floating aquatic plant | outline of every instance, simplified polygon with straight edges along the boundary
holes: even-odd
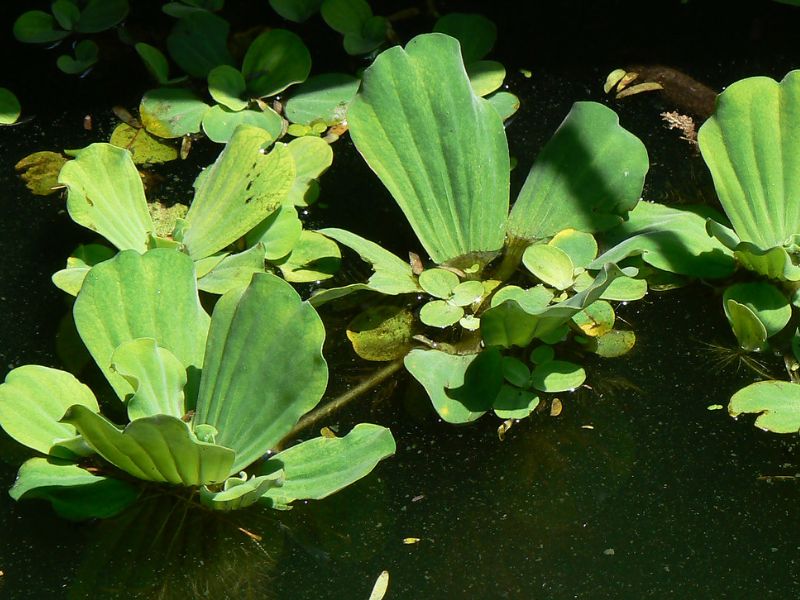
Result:
[[[48,499],[59,514],[74,519],[111,516],[136,500],[144,482],[186,489],[212,510],[230,510],[258,503],[285,509],[296,499],[321,498],[368,474],[379,460],[394,453],[394,441],[387,428],[361,423],[343,438],[314,438],[271,455],[301,417],[320,401],[327,383],[327,366],[321,352],[325,329],[317,314],[286,282],[270,274],[255,274],[248,286],[233,289],[221,297],[210,319],[200,304],[191,257],[165,248],[140,254],[130,249],[89,270],[72,312],[81,338],[122,404],[128,420],[122,425],[102,415],[93,392],[69,373],[33,364],[11,370],[0,390],[0,424],[10,436],[40,454],[24,463],[10,494],[16,499],[37,498]]]
[[[540,393],[572,390],[582,384],[586,375],[580,365],[557,357],[553,345],[573,335],[583,343],[582,349],[612,356],[623,353],[633,341],[613,330],[614,310],[605,300],[635,300],[646,293],[646,283],[633,278],[636,269],[621,270],[612,264],[591,267],[598,250],[592,233],[615,227],[638,201],[649,162],[642,142],[620,127],[615,113],[596,103],[577,103],[537,161],[509,215],[509,156],[501,114],[475,92],[462,60],[463,49],[453,37],[437,33],[417,37],[404,48],[387,49],[364,73],[362,87],[347,111],[353,143],[395,198],[431,260],[410,264],[369,240],[340,229],[326,228],[320,232],[357,252],[375,271],[367,282],[324,290],[310,299],[316,306],[359,290],[395,296],[405,294],[428,298],[417,313],[428,334],[412,338],[418,343],[405,356],[405,367],[424,386],[441,418],[456,423],[471,421],[491,410],[505,419],[526,417],[540,404]],[[370,314],[372,331],[397,346],[403,331],[409,344],[414,332],[405,318],[395,320],[402,332],[382,326],[396,311],[383,320]],[[370,329],[359,322],[351,330],[362,348]],[[604,335],[619,338],[613,350]],[[433,340],[428,337],[438,330],[445,334]],[[527,274],[518,272],[522,263]]]

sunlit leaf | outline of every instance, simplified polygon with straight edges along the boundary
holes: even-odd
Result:
[[[224,481],[232,472],[231,465],[234,461],[234,451],[222,446],[199,441],[191,431],[189,425],[178,418],[166,415],[157,415],[137,419],[121,430],[104,417],[80,405],[69,408],[62,420],[74,426],[85,439],[104,459],[129,474],[141,480],[193,486]]]
[[[259,473],[266,474],[282,468],[285,476],[283,486],[269,489],[264,497],[267,501],[276,500],[284,505],[296,500],[325,498],[369,474],[380,461],[394,454],[396,449],[395,441],[389,429],[369,423],[357,424],[345,437],[318,437],[298,444],[273,456],[259,468]]]
[[[459,277],[451,271],[439,268],[434,268],[423,271],[419,276],[419,285],[429,294],[437,298],[446,299],[450,297],[454,289],[459,283]]]
[[[584,369],[578,365],[567,361],[557,360],[552,360],[537,365],[533,371],[531,377],[531,385],[538,390],[545,392],[553,393],[573,390],[579,387],[584,383],[586,376]]]
[[[148,236],[155,228],[148,211],[142,183],[131,156],[127,151],[105,143],[96,143],[82,150],[77,158],[65,164],[59,176],[59,183],[66,185],[68,189],[67,209],[74,221],[100,234],[121,250],[131,249],[141,253],[146,251]]]
[[[508,119],[517,112],[520,106],[520,101],[518,97],[511,93],[504,91],[498,91],[486,97],[486,99],[492,107],[496,110],[503,121]]]
[[[750,385],[736,392],[731,398],[728,409],[730,415],[736,417],[743,413],[754,413],[758,415],[755,421],[755,425],[762,429],[776,433],[797,433],[800,429],[800,386],[793,383],[781,381],[762,381]]]
[[[419,315],[422,322],[428,326],[440,328],[445,328],[455,324],[464,316],[464,312],[463,308],[451,304],[443,300],[435,300],[426,303],[421,307]]]
[[[0,425],[13,438],[22,444],[42,453],[69,458],[63,451],[53,447],[56,442],[74,437],[76,433],[75,428],[68,424],[58,422],[69,407],[75,404],[82,404],[92,411],[99,412],[99,408],[94,395],[88,387],[81,383],[72,375],[66,372],[37,365],[26,365],[12,370],[6,377],[5,383],[0,386]]]
[[[253,274],[263,272],[265,268],[264,261],[264,248],[263,244],[258,244],[245,251],[227,256],[210,271],[198,280],[198,289],[211,293],[220,295],[239,287],[246,287],[252,278]]]
[[[294,163],[285,146],[277,145],[266,155],[262,149],[273,139],[266,131],[253,127],[241,126],[214,163],[197,180],[195,197],[185,218],[189,226],[183,235],[183,242],[190,256],[195,259],[205,257],[225,248],[261,222],[281,205],[294,182],[295,174]]]
[[[616,316],[613,308],[607,301],[599,300],[594,302],[573,316],[572,320],[585,335],[592,337],[598,337],[604,335],[613,329]]]
[[[166,138],[176,138],[192,133],[199,132],[203,117],[210,107],[189,90],[180,88],[159,88],[145,93],[140,104],[140,117],[145,128],[154,135]]]
[[[181,419],[186,412],[184,401],[184,388],[187,382],[186,368],[171,352],[158,346],[153,338],[139,338],[124,342],[114,350],[111,360],[111,368],[129,382],[135,394],[127,400],[127,412],[130,420],[161,414],[170,415]]]
[[[113,145],[128,150],[131,154],[135,164],[147,165],[167,162],[178,159],[178,149],[173,145],[151,135],[143,128],[134,128],[125,123],[121,123],[114,130],[109,141]]]
[[[309,125],[314,121],[321,120],[330,125],[346,120],[347,107],[354,97],[360,84],[360,80],[348,74],[338,73],[328,73],[312,77],[294,89],[285,107],[285,115],[291,122]]]
[[[412,339],[414,332],[415,319],[411,312],[403,307],[399,306],[381,304],[367,309],[361,313],[348,324],[346,333],[357,355],[366,360],[377,361],[387,361],[402,357],[411,349]]]
[[[383,52],[365,72],[361,90],[347,111],[351,135],[359,151],[385,184],[405,214],[421,242],[434,261],[439,264],[472,253],[489,253],[499,250],[504,244],[504,224],[508,210],[509,162],[507,145],[501,119],[493,108],[474,94],[464,70],[456,40],[439,33],[415,37],[405,48],[395,47]]]
[[[587,345],[590,351],[605,358],[612,358],[622,356],[631,350],[635,346],[636,338],[634,331],[622,330],[612,330],[599,337],[592,338]]]
[[[68,258],[66,268],[54,273],[51,279],[56,287],[73,296],[78,294],[86,275],[93,266],[111,258],[115,255],[115,251],[106,246],[96,244],[80,245]]]
[[[598,246],[595,239],[591,234],[571,229],[566,229],[557,233],[547,244],[560,249],[568,255],[575,268],[585,268],[596,258],[598,250]]]
[[[40,151],[29,155],[20,160],[14,167],[30,191],[36,195],[49,195],[57,192],[58,180],[59,172],[67,160],[64,156],[58,153],[47,151]]]
[[[76,326],[84,343],[121,399],[133,392],[129,383],[111,369],[112,354],[124,342],[140,338],[154,338],[159,346],[170,351],[189,369],[190,385],[193,377],[196,385],[198,369],[202,368],[205,343],[210,319],[199,303],[192,260],[183,253],[165,249],[154,249],[142,255],[132,251],[123,251],[113,258],[94,267],[87,275],[73,308]]]
[[[232,476],[225,481],[221,490],[213,491],[206,486],[201,488],[199,497],[202,504],[214,510],[227,511],[242,509],[252,505],[259,501],[269,490],[281,486],[284,479],[284,472],[279,470],[268,475],[248,477],[243,471],[240,477]]]
[[[539,406],[540,400],[537,394],[531,390],[523,389],[507,384],[503,384],[492,406],[493,410],[498,417],[502,419],[521,419],[527,417]]]
[[[539,280],[559,290],[564,290],[572,286],[574,279],[574,266],[568,254],[556,246],[545,244],[533,244],[526,249],[523,255],[522,261],[526,268]]]
[[[275,262],[280,269],[283,276],[287,281],[298,283],[314,282],[330,278],[338,271],[341,263],[341,256],[340,249],[334,241],[317,232],[304,230],[291,252],[286,258]]]
[[[714,114],[698,131],[698,141],[703,157],[710,169],[720,201],[738,236],[744,241],[753,243],[762,250],[782,245],[788,237],[800,231],[800,169],[800,110],[800,71],[792,71],[779,83],[767,77],[751,77],[730,85],[718,96]]]
[[[300,417],[319,402],[327,383],[327,366],[321,352],[325,329],[317,313],[286,282],[270,274],[257,274],[246,289],[235,290],[221,297],[215,308],[208,340],[205,363],[194,423],[211,425],[217,429],[216,443],[235,449],[236,457],[232,472],[237,472],[254,461],[276,445],[289,431]]]
[[[728,311],[728,300],[734,300],[739,304],[746,306],[758,319],[763,324],[767,337],[771,337],[781,331],[787,325],[792,314],[791,306],[786,295],[771,283],[760,281],[738,283],[727,287],[723,296],[723,305],[726,309],[726,314],[730,320],[732,316]]]
[[[246,92],[247,85],[241,72],[237,69],[229,65],[219,65],[211,70],[208,75],[208,83],[209,93],[214,100],[232,111],[239,111],[243,109],[247,106],[248,102],[244,97]]]
[[[760,351],[766,349],[767,333],[764,325],[750,308],[732,299],[729,299],[723,303],[726,315],[731,325],[733,331],[740,345],[744,350],[751,351]]]
[[[290,154],[295,164],[295,180],[287,201],[297,206],[307,206],[315,201],[318,188],[316,181],[332,164],[333,152],[329,144],[320,138],[314,137],[303,137],[291,141],[287,146]]]
[[[303,228],[295,207],[285,202],[267,218],[246,234],[245,238],[248,245],[261,244],[264,250],[264,258],[269,261],[277,261],[290,253],[300,239]]]
[[[0,125],[7,125],[15,123],[21,114],[21,106],[16,96],[11,91],[6,88],[0,87]]]

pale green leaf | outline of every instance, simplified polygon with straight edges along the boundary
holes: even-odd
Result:
[[[295,283],[308,283],[323,280],[331,277],[338,271],[341,261],[341,254],[338,245],[332,240],[317,232],[304,230],[289,255],[284,259],[275,262],[286,280]]]
[[[503,384],[492,406],[493,410],[498,417],[502,419],[520,419],[528,417],[540,404],[540,399],[534,391],[519,388],[511,385]]]
[[[767,340],[767,332],[765,326],[750,308],[732,299],[723,302],[726,315],[739,344],[744,350],[751,351],[761,351],[766,348]]]
[[[242,125],[217,159],[197,181],[195,197],[186,217],[189,227],[183,235],[183,242],[190,256],[195,259],[208,256],[223,249],[256,226],[279,207],[291,188],[295,178],[294,164],[285,146],[277,144],[269,154],[264,154],[263,149],[272,139],[268,133],[257,128]]]
[[[211,293],[220,295],[239,287],[246,287],[255,273],[265,272],[264,257],[264,246],[259,243],[245,251],[227,256],[202,277],[198,279],[198,289]]]
[[[209,93],[215,101],[233,111],[239,111],[247,107],[248,102],[245,98],[247,87],[244,77],[238,69],[229,65],[219,65],[211,70],[207,76]]]
[[[276,139],[281,135],[283,124],[281,117],[269,107],[249,109],[234,111],[220,105],[212,106],[203,116],[202,121],[203,131],[210,140],[219,143],[228,143],[234,135],[237,128],[241,126],[248,126],[261,129],[267,133],[272,140]]]
[[[796,434],[800,429],[800,386],[793,383],[781,381],[762,381],[750,385],[740,390],[733,395],[728,406],[729,415],[736,417],[743,413],[754,413],[758,415],[755,421],[755,425],[762,429],[776,433],[789,433]]]
[[[100,234],[121,250],[131,249],[141,253],[147,249],[148,236],[155,228],[148,211],[142,182],[130,154],[126,151],[106,143],[97,143],[89,146],[81,151],[77,158],[64,164],[59,176],[59,183],[66,185],[68,189],[67,208],[73,220],[79,224]]]
[[[552,360],[537,365],[533,371],[531,377],[531,385],[538,390],[545,392],[554,393],[574,390],[582,385],[586,378],[586,374],[583,368],[571,362],[559,360]]]
[[[202,504],[214,510],[227,511],[242,509],[252,505],[259,501],[269,490],[281,486],[285,476],[281,469],[267,475],[247,477],[246,473],[242,472],[240,476],[232,476],[225,481],[221,490],[212,492],[207,486],[201,487],[199,496]]]
[[[484,294],[484,289],[483,284],[479,281],[472,280],[463,282],[454,287],[452,295],[448,302],[456,306],[468,306],[476,302],[482,298]]]
[[[111,369],[127,380],[135,392],[127,401],[127,412],[130,420],[161,414],[169,415],[180,418],[187,412],[184,402],[184,388],[187,382],[186,368],[171,352],[158,346],[154,338],[140,338],[126,341],[116,348],[111,359]]]
[[[516,113],[520,106],[520,99],[515,95],[505,91],[498,91],[486,97],[486,99],[489,103],[497,112],[503,121],[507,120]]]
[[[452,294],[454,289],[459,283],[459,277],[451,271],[439,268],[434,268],[425,270],[419,275],[419,284],[425,292],[436,298],[445,299],[449,298]]]
[[[730,85],[718,96],[714,114],[698,131],[698,141],[703,157],[710,169],[720,201],[737,234],[743,241],[751,242],[763,250],[782,245],[788,237],[800,231],[800,126],[800,71],[792,71],[779,83],[767,77],[751,77]]]
[[[295,180],[286,202],[299,206],[307,206],[315,201],[318,188],[315,180],[332,165],[333,152],[329,144],[319,137],[308,136],[292,140],[287,146],[295,165]]]
[[[411,348],[415,326],[415,320],[413,314],[407,309],[401,306],[383,304],[370,307],[358,315],[348,324],[346,333],[357,355],[366,360],[377,361],[388,361],[403,357]]]
[[[466,68],[472,89],[478,95],[483,97],[499,89],[502,85],[506,75],[505,67],[500,62],[484,60],[469,64],[468,63]]]
[[[86,347],[121,399],[133,391],[129,383],[110,368],[113,351],[124,342],[139,338],[154,338],[159,346],[172,352],[189,371],[191,389],[196,389],[198,370],[202,368],[205,343],[210,319],[200,304],[197,292],[193,262],[186,254],[166,249],[154,249],[142,255],[132,251],[123,251],[112,259],[93,267],[86,277],[73,309],[76,326]]]
[[[780,290],[770,283],[762,281],[738,283],[727,287],[723,295],[723,305],[726,309],[726,314],[731,321],[732,317],[728,310],[728,300],[735,300],[737,304],[746,306],[758,319],[763,324],[767,338],[771,337],[780,332],[787,325],[792,314],[792,310],[788,297]]]
[[[0,87],[0,125],[7,125],[15,123],[21,114],[21,106],[16,96],[11,91],[6,88]]]
[[[62,420],[74,426],[90,445],[107,461],[129,474],[141,480],[192,486],[222,482],[233,472],[234,451],[226,447],[199,441],[185,422],[178,418],[166,415],[156,415],[137,419],[121,430],[104,417],[80,405],[69,408]]]
[[[548,243],[550,245],[560,249],[568,255],[575,268],[585,268],[596,258],[598,251],[598,246],[596,240],[591,234],[571,229],[564,229],[556,234]]]
[[[458,306],[454,306],[443,300],[435,300],[427,303],[422,306],[419,313],[420,319],[424,324],[432,327],[445,328],[457,323],[465,314],[463,308]]]
[[[37,365],[26,365],[12,370],[6,377],[5,383],[0,386],[0,426],[13,438],[20,443],[44,454],[60,455],[66,457],[59,448],[52,448],[58,441],[73,438],[76,434],[75,428],[70,425],[58,422],[71,405],[82,404],[92,411],[99,412],[99,408],[93,392],[68,372]]]
[[[354,97],[360,84],[360,80],[350,75],[341,73],[328,73],[312,77],[295,88],[285,107],[285,115],[293,123],[309,125],[314,121],[321,120],[327,124],[332,125],[345,120],[347,107]]]
[[[540,281],[559,290],[564,290],[572,286],[574,279],[574,266],[568,254],[556,246],[545,244],[533,244],[526,249],[523,255],[522,261],[526,268]]]
[[[287,256],[299,241],[303,230],[302,224],[294,206],[289,205],[287,200],[277,210],[246,234],[245,239],[247,244],[253,246],[260,243],[264,249],[263,258],[269,261],[277,261]]]

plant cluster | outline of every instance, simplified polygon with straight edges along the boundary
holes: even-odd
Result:
[[[328,434],[284,448],[300,419],[321,401],[329,377],[322,349],[326,329],[315,309],[348,296],[364,304],[346,331],[357,355],[372,361],[399,361],[425,390],[440,418],[451,423],[468,423],[491,411],[508,427],[585,383],[585,356],[619,357],[634,347],[635,332],[619,327],[614,302],[631,302],[694,278],[724,280],[723,308],[744,351],[790,347],[800,362],[800,339],[792,307],[799,307],[800,153],[800,77],[793,71],[780,83],[757,77],[733,84],[719,98],[716,113],[700,130],[699,146],[711,170],[725,215],[707,207],[672,207],[640,201],[649,163],[646,149],[606,105],[578,101],[540,152],[513,204],[510,198],[510,157],[503,123],[518,108],[518,99],[502,89],[506,69],[487,58],[496,38],[494,24],[478,15],[452,14],[439,18],[432,32],[381,52],[361,74],[328,73],[311,76],[311,55],[300,37],[284,28],[255,32],[239,59],[229,49],[229,25],[218,13],[222,0],[185,0],[164,4],[163,11],[177,20],[165,45],[170,57],[187,75],[171,78],[168,57],[154,46],[138,41],[136,50],[161,87],[144,94],[137,119],[129,115],[106,142],[64,154],[38,152],[17,165],[40,193],[65,187],[70,218],[109,242],[79,246],[52,281],[75,298],[72,312],[80,337],[118,399],[102,413],[95,394],[68,372],[32,365],[15,368],[0,387],[0,427],[38,455],[21,466],[12,497],[46,499],[65,517],[78,519],[113,516],[155,486],[224,512],[258,503],[283,510],[296,500],[322,498],[358,480],[396,450],[392,434],[382,426],[362,422],[341,438]],[[406,216],[425,254],[401,258],[369,239],[340,228],[305,229],[299,213],[319,195],[318,179],[334,160],[330,144],[346,132]],[[299,23],[319,12],[327,24],[342,34],[347,53],[370,56],[395,35],[389,19],[375,15],[363,0],[270,1],[282,17]],[[102,13],[97,2],[57,1],[49,13],[25,12],[14,26],[18,39],[50,42],[119,25],[129,10],[125,1]],[[192,202],[150,202],[138,168],[183,157],[200,133],[226,147],[196,179]],[[778,432],[800,431],[800,386],[768,380],[746,387],[731,398],[730,413],[760,412],[757,425]],[[337,273],[342,245],[373,269],[368,281],[322,288],[303,301],[290,283],[322,282]],[[13,123],[20,107],[8,90],[0,89],[0,119]],[[211,316],[200,303],[200,293],[214,295]]]

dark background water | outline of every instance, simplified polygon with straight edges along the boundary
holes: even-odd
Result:
[[[272,515],[259,510],[210,519],[158,498],[107,524],[74,525],[56,518],[44,503],[14,503],[0,492],[0,598],[366,598],[380,570],[391,572],[389,598],[787,598],[800,596],[798,502],[800,494],[795,480],[764,480],[763,476],[798,474],[796,436],[772,436],[706,407],[726,403],[732,392],[756,377],[750,371],[719,367],[705,341],[733,345],[715,290],[698,284],[682,291],[656,295],[618,310],[640,337],[636,349],[624,359],[588,362],[591,389],[564,398],[565,411],[557,419],[543,415],[515,425],[501,443],[492,417],[461,428],[441,424],[415,387],[401,377],[333,417],[329,424],[343,428],[368,420],[391,426],[398,443],[397,455],[355,486],[327,500]],[[661,64],[677,68],[717,89],[749,74],[779,77],[800,64],[797,43],[800,10],[772,2],[596,2],[534,3],[439,3],[443,10],[479,10],[499,23],[496,58],[507,65],[510,89],[522,97],[523,106],[508,128],[510,149],[520,162],[512,177],[516,190],[537,152],[576,100],[607,101],[648,147],[652,165],[645,196],[651,199],[685,202],[708,197],[708,176],[691,148],[664,127],[657,113],[681,107],[653,93],[614,103],[601,92],[606,73],[619,66]],[[76,244],[89,238],[66,217],[62,197],[31,197],[11,169],[18,159],[36,150],[77,147],[105,139],[113,127],[112,104],[133,107],[150,83],[136,59],[108,43],[109,62],[81,81],[61,74],[54,67],[56,52],[19,44],[10,38],[11,22],[22,9],[6,2],[0,8],[4,85],[16,91],[31,122],[0,130],[0,202],[5,225],[0,241],[0,375],[26,362],[60,366],[54,339],[68,303],[48,280]],[[402,253],[416,244],[402,218],[346,140],[336,144],[334,167],[322,178],[325,209],[313,209],[310,221],[349,227]],[[341,52],[338,37],[313,23],[301,30],[311,46],[315,72],[359,66]],[[186,163],[169,165],[161,194],[188,199],[194,173],[213,159],[214,147],[199,148]],[[280,24],[265,2],[228,1],[233,25]],[[342,348],[336,352],[331,394],[345,389],[368,371]],[[156,2],[132,2],[144,35],[158,36],[164,25]],[[22,456],[15,444],[0,442],[0,488],[9,488]],[[397,26],[404,37],[431,26],[422,18]],[[377,12],[387,14],[411,3],[373,2]],[[95,129],[87,133],[82,126],[84,114],[94,115]],[[239,527],[263,536],[256,545]],[[516,71],[530,68],[530,80]],[[768,365],[780,377],[780,364]]]

